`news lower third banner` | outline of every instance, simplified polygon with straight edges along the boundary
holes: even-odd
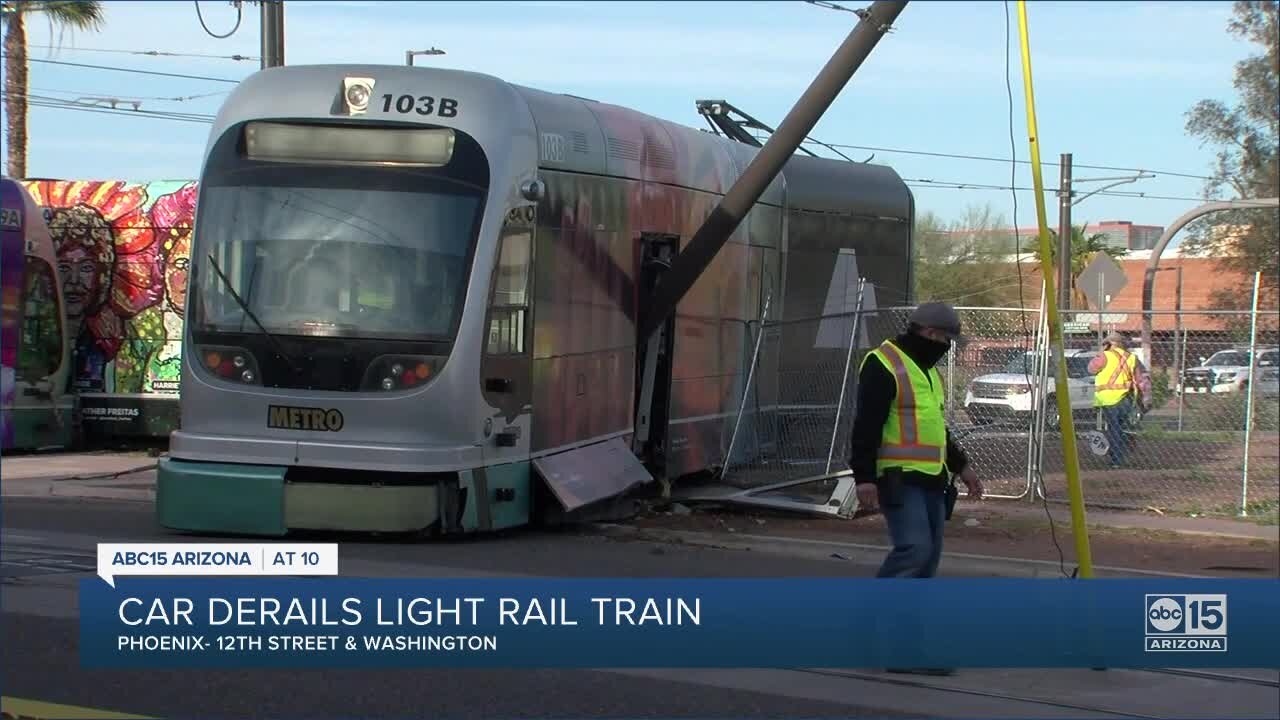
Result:
[[[853,667],[1099,667],[1272,668],[1280,666],[1280,579],[937,579],[925,580],[777,578],[765,579],[562,579],[558,578],[402,579],[337,577],[337,545],[181,544],[99,552],[99,578],[83,580],[80,587],[80,653],[84,667],[227,668],[521,667],[525,668],[682,667],[726,668]]]

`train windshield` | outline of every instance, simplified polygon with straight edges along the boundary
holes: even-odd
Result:
[[[265,160],[254,156],[253,143],[239,140],[235,147],[212,154],[199,197],[196,245],[191,258],[196,271],[192,320],[199,331],[399,339],[447,339],[455,332],[467,283],[468,269],[484,203],[488,169],[477,146],[449,147],[453,157],[431,164],[354,162],[337,147],[330,161],[317,156],[315,143],[308,146],[309,158],[300,153]]]

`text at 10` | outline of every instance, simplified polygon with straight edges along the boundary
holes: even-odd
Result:
[[[295,556],[306,566],[316,566],[320,564],[320,556],[318,552],[314,551],[282,551],[275,554],[273,561],[273,565],[289,565],[293,564]]]
[[[404,114],[414,112],[420,115],[427,116],[434,114],[440,117],[456,117],[458,109],[458,103],[456,99],[442,97],[438,98],[429,95],[415,96],[404,94],[397,97],[390,94],[383,94],[383,112],[389,112],[393,109],[398,112]]]

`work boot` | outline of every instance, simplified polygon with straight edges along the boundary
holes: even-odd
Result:
[[[950,676],[955,674],[955,669],[937,668],[909,668],[905,669],[889,668],[886,672],[898,674],[912,674],[934,676]]]

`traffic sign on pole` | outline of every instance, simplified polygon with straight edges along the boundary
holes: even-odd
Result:
[[[1127,283],[1127,277],[1124,271],[1115,260],[1105,252],[1097,252],[1078,278],[1077,285],[1094,308],[1103,308],[1109,303],[1109,299],[1117,294]]]

